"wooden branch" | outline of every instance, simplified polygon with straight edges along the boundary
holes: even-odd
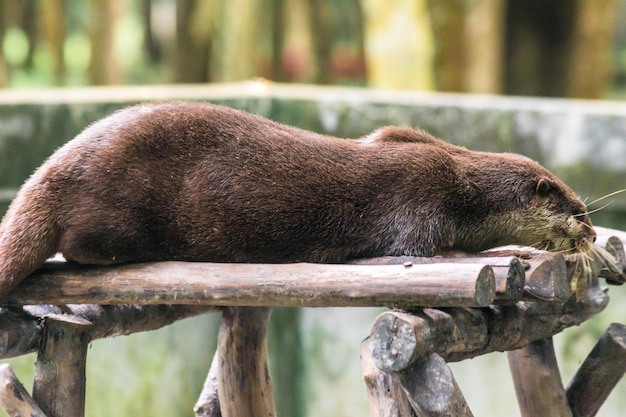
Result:
[[[502,257],[494,256],[470,256],[468,253],[453,257],[425,257],[403,256],[386,256],[374,258],[366,258],[349,261],[349,264],[358,265],[405,265],[410,264],[414,265],[437,264],[453,263],[464,264],[482,264],[490,266],[494,272],[496,288],[495,297],[495,301],[499,303],[518,301],[521,297],[524,289],[525,281],[525,277],[524,266],[517,257],[511,256]]]
[[[491,267],[481,264],[449,264],[398,266],[329,265],[325,264],[226,264],[179,262],[122,265],[114,267],[82,267],[64,264],[48,264],[23,282],[0,303],[16,305],[63,303],[68,304],[194,304],[228,306],[285,306],[289,307],[308,306],[379,306],[402,305],[443,306],[488,306],[495,298],[495,277]]]
[[[219,380],[219,357],[216,351],[213,358],[212,363],[198,400],[194,406],[194,412],[196,417],[221,417],[221,410],[219,402],[218,390]]]
[[[555,417],[573,417],[567,402],[553,347],[552,337],[534,342],[523,348],[508,352],[508,358],[519,405],[522,417],[550,416]]]
[[[450,416],[461,417],[472,417],[473,415],[470,410],[459,387],[458,386],[450,369],[443,359],[438,355],[434,353],[415,362],[408,368],[399,373],[397,379],[403,390],[415,413],[419,417],[446,417]]]
[[[412,408],[402,388],[394,380],[390,374],[379,369],[376,365],[371,353],[370,339],[366,337],[361,346],[361,356],[364,380],[367,390],[371,415],[373,417],[403,417],[410,416]]]
[[[7,358],[27,354],[35,351],[40,346],[42,338],[42,319],[50,315],[67,315],[70,320],[84,320],[91,323],[85,334],[91,340],[129,334],[137,332],[157,329],[179,320],[216,310],[214,306],[177,306],[155,305],[149,306],[127,305],[104,306],[94,305],[68,305],[63,308],[49,305],[37,305],[35,306],[25,306],[22,311],[5,309],[0,309],[0,342],[0,358]]]
[[[607,329],[574,376],[567,389],[567,400],[575,417],[594,417],[610,393],[626,372],[626,325],[614,323]]]
[[[44,333],[43,342],[37,358],[33,388],[33,399],[49,417],[83,417],[85,402],[85,374],[87,350],[89,339],[86,335],[90,323],[84,320],[70,317],[66,315],[50,316],[45,317],[43,328]]]
[[[380,314],[372,325],[370,335],[372,346],[372,355],[379,369],[389,372],[397,372],[411,365],[414,361],[431,353],[437,353],[447,361],[459,361],[495,351],[506,351],[520,348],[533,341],[549,337],[568,327],[579,324],[603,309],[608,304],[608,295],[598,287],[593,287],[588,290],[584,302],[553,303],[545,302],[520,302],[514,306],[494,306],[484,309],[451,308],[438,310],[432,309],[416,310],[413,314],[397,311],[391,311]]]
[[[46,416],[19,381],[9,364],[0,364],[0,405],[10,417],[45,417]]]
[[[224,309],[223,317],[219,329],[217,355],[219,355],[218,381],[218,392],[221,414],[225,417],[249,417],[258,416],[271,417],[276,415],[267,356],[267,326],[271,308],[230,307]]]

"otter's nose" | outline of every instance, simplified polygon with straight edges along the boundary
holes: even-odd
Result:
[[[595,243],[597,236],[597,234],[594,228],[592,227],[587,227],[586,230],[587,239],[594,243]]]

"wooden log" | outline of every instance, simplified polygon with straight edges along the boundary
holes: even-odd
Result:
[[[219,380],[219,357],[216,351],[214,356],[200,395],[194,407],[194,413],[196,417],[221,417],[221,410],[219,402],[218,390]]]
[[[208,312],[215,311],[218,307],[208,306],[182,306],[154,305],[150,306],[128,305],[101,306],[97,305],[69,305],[62,308],[49,305],[38,305],[34,306],[25,306],[22,311],[5,309],[0,309],[0,358],[7,358],[26,354],[36,351],[42,342],[42,320],[49,315],[68,315],[71,320],[85,320],[91,323],[87,331],[89,340],[130,334],[137,332],[157,329],[179,320]]]
[[[571,326],[577,325],[604,309],[608,303],[608,295],[601,289],[595,285],[587,291],[586,298],[581,302],[570,301],[566,303],[532,302],[520,302],[513,306],[493,306],[483,309],[450,308],[439,310],[431,309],[417,310],[412,314],[398,311],[384,312],[374,321],[370,333],[372,353],[378,367],[386,372],[396,372],[406,368],[417,359],[433,352],[437,353],[447,361],[459,361],[492,352],[518,349],[531,342],[549,337]]]
[[[475,264],[482,264],[489,265],[494,272],[496,288],[494,302],[498,303],[513,302],[520,300],[524,289],[525,281],[525,276],[524,267],[522,263],[517,257],[513,256],[500,257],[496,256],[491,257],[483,256],[471,256],[463,254],[463,256],[453,257],[425,257],[403,256],[387,256],[372,258],[365,258],[353,260],[347,263],[357,265],[407,265],[440,264],[444,263]]]
[[[614,323],[607,329],[574,376],[567,389],[567,399],[574,417],[594,417],[610,393],[626,372],[626,325]]]
[[[361,356],[364,380],[367,390],[371,415],[373,417],[401,417],[410,416],[412,408],[401,386],[395,382],[391,374],[383,371],[377,367],[371,353],[370,339],[366,337],[361,346]]]
[[[567,301],[570,297],[570,290],[565,259],[562,254],[546,252],[534,252],[533,257],[526,260],[529,264],[529,268],[526,272],[526,279],[523,299],[528,300],[535,300],[554,301],[552,300]]]
[[[447,264],[402,266],[398,265],[380,266],[311,264],[225,264],[182,262],[162,262],[156,263],[122,265],[114,267],[81,267],[63,264],[49,264],[25,280],[0,303],[16,305],[41,304],[193,304],[228,306],[283,306],[287,307],[420,305],[425,306],[488,306],[495,298],[495,278],[491,266],[480,264]]]
[[[518,401],[522,417],[548,416],[553,417],[568,417],[572,416],[561,379],[551,338],[535,341],[520,349],[508,352],[508,358]]]
[[[608,284],[621,285],[626,282],[626,255],[623,242],[618,238],[614,236],[609,236],[603,246],[606,252],[599,251],[596,255],[600,258],[600,262],[602,267],[599,276],[606,279]]]
[[[613,258],[614,262],[605,262],[603,269],[599,275],[606,279],[608,284],[622,285],[626,280],[626,252],[625,248],[626,242],[626,232],[599,227],[595,227],[598,234],[596,241],[596,245],[606,250]]]
[[[0,364],[0,405],[10,417],[45,417],[46,416],[19,381],[9,364]]]
[[[28,316],[24,313],[20,311],[0,308],[0,323],[3,323],[0,327],[0,359],[8,358],[26,354],[34,351],[39,347],[41,339],[41,321]]]
[[[463,395],[455,380],[451,370],[442,358],[434,353],[415,362],[408,368],[399,373],[398,380],[417,417],[469,417],[473,416]]]
[[[597,226],[593,226],[597,234],[596,243],[602,246],[605,241],[610,237],[615,237],[619,239],[626,244],[626,231],[624,231],[608,228]]]
[[[385,312],[379,315],[372,326],[370,336],[372,353],[377,367],[387,372],[398,372],[407,368],[418,359],[427,357],[434,352],[442,352],[448,350],[470,350],[480,349],[486,346],[489,337],[486,316],[476,310],[458,308],[444,311],[433,309],[426,309],[410,314],[398,311]]]
[[[614,255],[607,250],[601,247],[596,245],[593,250],[585,253],[579,253],[568,255],[566,259],[567,263],[568,276],[570,281],[570,288],[574,298],[579,299],[583,296],[584,292],[589,285],[600,277],[606,278],[609,284],[622,285],[626,280],[626,268],[616,257],[621,255],[617,249],[622,243],[617,238],[609,237],[607,241],[607,246],[613,251]]]
[[[55,316],[51,315],[44,318],[43,331],[43,342],[37,357],[33,387],[33,399],[49,417],[83,417],[85,402],[85,373],[87,349],[89,341],[87,330],[90,322],[65,315]]]
[[[222,321],[219,328],[217,353],[219,357],[218,380],[218,392],[221,414],[225,417],[253,417],[258,416],[271,417],[276,415],[267,356],[267,326],[271,310],[270,308],[228,307],[224,309]]]

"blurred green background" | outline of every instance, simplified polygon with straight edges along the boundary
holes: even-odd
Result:
[[[0,0],[0,214],[4,211],[16,188],[51,152],[92,121],[134,101],[171,97],[210,100],[241,108],[305,128],[352,138],[385,124],[419,125],[444,138],[471,148],[524,153],[547,165],[589,201],[626,186],[626,107],[618,102],[626,97],[626,0],[206,0]],[[159,331],[94,342],[88,352],[87,416],[190,416],[214,350],[217,314],[181,322]],[[379,309],[276,309],[269,338],[280,417],[325,415],[343,417],[368,415],[367,399],[360,373],[359,345]],[[494,354],[452,365],[455,373],[475,415],[519,415],[505,356]],[[609,322],[625,320],[624,288],[614,286],[608,311],[556,338],[557,352],[566,384]],[[593,217],[595,223],[626,230],[626,196],[620,195]],[[626,384],[622,381],[598,416],[621,416],[626,405]],[[10,360],[22,381],[30,389],[34,359],[32,355]],[[325,85],[317,89],[274,89],[271,83]],[[219,84],[259,79],[268,81],[229,84],[224,94]],[[511,96],[551,97],[550,100],[507,99]],[[450,96],[439,92],[489,94]],[[328,85],[358,87],[354,89],[332,89]],[[595,99],[589,102],[553,99]],[[96,85],[104,89],[76,89]]]

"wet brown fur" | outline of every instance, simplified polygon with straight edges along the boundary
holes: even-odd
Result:
[[[451,249],[473,252],[505,244],[531,245],[543,249],[570,251],[581,249],[595,235],[582,202],[565,184],[535,162],[518,155],[473,152],[447,143],[416,129],[385,127],[360,140],[346,140],[316,134],[225,107],[207,104],[177,102],[129,107],[95,123],[50,157],[23,186],[0,225],[0,294],[8,292],[49,257],[59,251],[69,260],[91,264],[170,260],[236,262],[340,262],[353,257],[389,255],[436,255]]]

